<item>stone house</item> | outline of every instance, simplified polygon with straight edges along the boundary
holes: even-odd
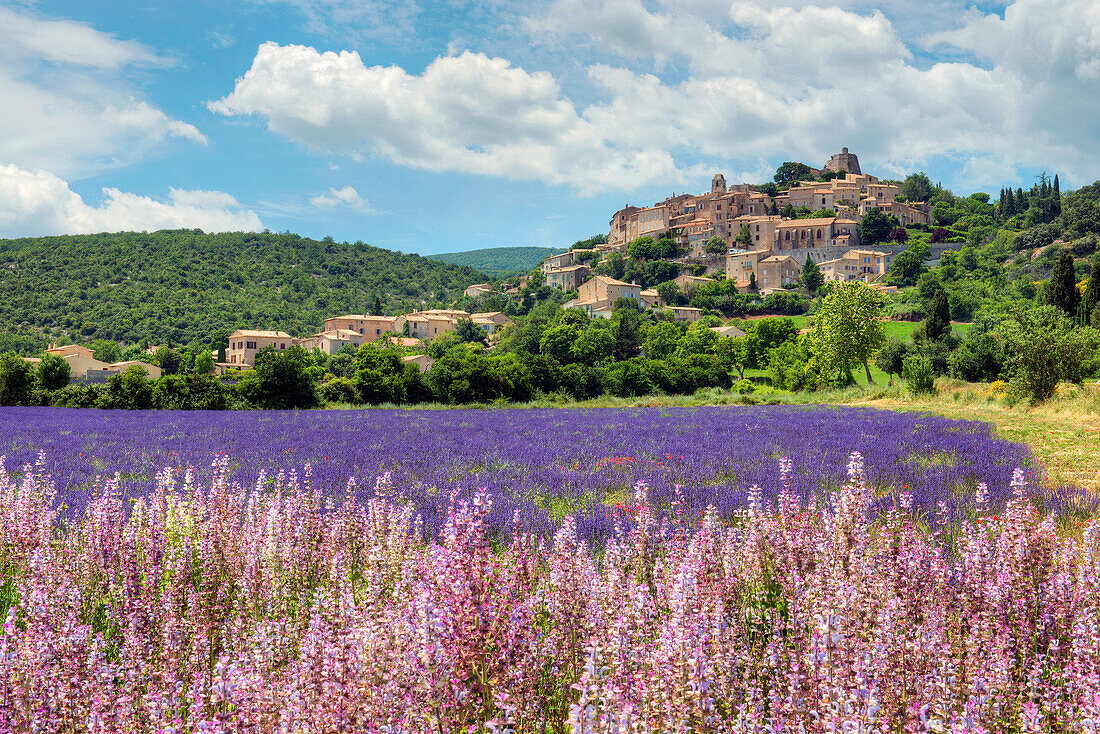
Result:
[[[352,314],[325,319],[323,332],[341,331],[351,331],[366,337],[365,341],[375,341],[383,334],[393,331],[395,318],[385,316],[361,314]]]
[[[261,350],[270,346],[280,351],[294,345],[295,339],[285,332],[279,331],[251,330],[236,330],[229,336],[229,346],[226,353],[228,363],[235,365],[250,366],[254,365],[255,356]]]
[[[794,284],[798,281],[800,274],[800,269],[796,259],[787,256],[772,255],[760,260],[757,265],[757,284],[761,292],[765,294]]]
[[[330,331],[326,331],[298,340],[298,345],[309,351],[317,349],[326,354],[332,355],[336,353],[343,347],[349,345],[355,348],[361,347],[363,343],[375,340],[374,334],[368,336],[355,331],[344,329],[335,329]]]
[[[565,291],[572,291],[577,289],[587,278],[590,272],[588,267],[584,265],[573,265],[548,271],[545,275],[546,279],[546,284],[551,287],[555,287]]]

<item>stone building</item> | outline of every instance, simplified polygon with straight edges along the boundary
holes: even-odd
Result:
[[[849,152],[848,147],[843,147],[840,153],[831,156],[824,166],[824,170],[836,172],[843,171],[847,173],[861,174],[861,172],[857,155]]]

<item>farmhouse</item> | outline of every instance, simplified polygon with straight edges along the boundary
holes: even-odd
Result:
[[[327,318],[324,323],[324,332],[343,331],[350,331],[366,337],[366,341],[374,341],[383,334],[394,331],[395,317],[361,314],[351,314],[342,316]]]
[[[235,365],[250,366],[254,365],[255,356],[261,350],[267,347],[272,347],[278,351],[282,351],[295,344],[295,339],[288,334],[281,331],[247,330],[236,330],[229,336],[229,347],[226,352],[228,363]]]

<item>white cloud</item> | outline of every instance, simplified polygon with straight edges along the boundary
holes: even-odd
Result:
[[[225,192],[171,189],[166,201],[108,188],[103,189],[104,201],[100,206],[90,206],[70,188],[67,182],[46,170],[29,171],[10,164],[0,166],[0,237],[35,236],[133,230],[140,231],[181,228],[199,228],[208,232],[231,231],[261,231],[263,226],[258,216]]]
[[[264,44],[230,94],[208,105],[222,115],[259,115],[273,132],[312,149],[349,156],[375,155],[405,166],[533,180],[574,187],[583,193],[696,183],[716,169],[757,173],[778,160],[799,159],[818,166],[843,145],[859,153],[868,169],[896,175],[922,167],[943,156],[958,163],[961,180],[988,187],[1004,181],[1006,171],[1039,166],[1058,171],[1073,186],[1093,180],[1100,161],[1100,5],[1094,0],[1016,0],[999,16],[965,10],[969,0],[934,0],[918,12],[901,0],[837,0],[830,7],[799,0],[776,3],[733,0],[557,0],[525,20],[529,39],[545,49],[569,49],[571,62],[558,66],[558,74],[526,69],[507,60],[469,51],[439,57],[418,75],[397,66],[366,66],[354,52],[322,53],[308,47]],[[921,25],[929,7],[949,9],[954,28],[941,17]],[[580,83],[563,92],[561,79]]]
[[[11,49],[49,61],[108,69],[115,69],[129,64],[160,65],[170,63],[142,44],[132,41],[117,40],[84,24],[68,20],[45,20],[0,7],[0,43]]]
[[[0,95],[8,112],[0,116],[0,159],[28,169],[45,169],[71,179],[134,163],[174,138],[205,144],[207,139],[194,125],[175,119],[143,99],[127,79],[126,68],[168,64],[142,44],[117,39],[76,22],[42,19],[32,14],[0,8]]]
[[[348,153],[367,152],[410,167],[441,171],[449,170],[574,186],[583,192],[640,185],[654,181],[675,181],[681,178],[667,151],[620,146],[580,113],[562,94],[554,77],[546,72],[529,73],[503,59],[467,52],[434,60],[421,75],[412,75],[399,67],[366,67],[356,52],[321,53],[310,47],[262,44],[250,68],[237,82],[233,93],[208,105],[222,115],[260,115],[272,131],[311,148]]]
[[[345,186],[339,189],[330,188],[328,194],[319,194],[310,198],[310,205],[316,208],[323,209],[347,208],[356,211],[367,213],[373,210],[369,202],[364,198],[352,186]]]
[[[994,184],[1004,171],[1003,162],[1058,169],[1077,183],[1091,181],[1100,160],[1095,141],[1100,135],[1100,5],[1093,0],[1019,0],[1006,8],[1004,16],[954,13],[963,26],[930,35],[929,48],[954,51],[954,55],[937,63],[915,55],[888,16],[857,0],[829,8],[802,2],[763,5],[752,2],[662,2],[653,10],[636,0],[558,0],[527,23],[533,38],[568,39],[619,57],[624,65],[592,64],[588,76],[606,100],[586,108],[582,114],[614,138],[671,152],[680,166],[695,155],[742,162],[746,157],[799,158],[820,166],[827,154],[846,144],[882,170],[907,171],[942,153],[965,162],[967,180],[978,180],[983,160],[989,173],[982,185]],[[674,60],[686,63],[686,70],[664,73]],[[901,12],[897,3],[886,4],[887,13]],[[959,58],[985,60],[989,64],[951,60]]]

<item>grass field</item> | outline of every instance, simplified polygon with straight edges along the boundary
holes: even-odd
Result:
[[[888,321],[884,323],[886,338],[894,337],[904,341],[910,340],[914,330],[920,322]],[[798,329],[811,328],[812,316],[794,316],[790,318]],[[971,327],[970,323],[953,322],[953,333],[958,337],[963,338]]]

